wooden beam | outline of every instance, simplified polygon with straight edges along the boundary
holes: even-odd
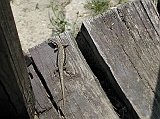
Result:
[[[80,118],[87,119],[119,119],[110,102],[101,87],[99,83],[99,82],[90,69],[81,53],[78,48],[74,38],[73,37],[70,32],[66,32],[54,38],[59,41],[63,44],[68,44],[69,46],[65,48],[66,54],[66,69],[68,72],[64,73],[65,95],[65,106],[63,106],[62,102],[62,94],[60,82],[59,75],[54,72],[56,68],[57,56],[57,52],[54,52],[54,46],[51,42],[46,41],[30,49],[29,50],[33,59],[33,60],[37,67],[37,72],[39,72],[41,76],[40,76],[44,86],[46,90],[53,105],[56,107],[55,104],[60,109],[61,115],[68,119],[82,119]]]
[[[160,91],[158,87],[160,87],[159,80],[160,52],[160,22],[159,15],[156,9],[151,0],[137,0],[123,6],[109,10],[106,12],[88,20],[84,21],[81,29],[81,33],[84,38],[77,38],[77,42],[87,61],[94,72],[97,76],[101,76],[103,72],[106,77],[106,82],[111,82],[113,86],[116,90],[118,92],[119,96],[125,103],[130,112],[133,112],[134,118],[149,119],[156,119],[160,118],[160,101]],[[99,73],[97,73],[97,69],[100,69]]]
[[[0,116],[8,117],[25,118],[23,119],[30,117],[30,119],[34,118],[33,117],[34,111],[34,98],[32,89],[24,59],[20,43],[15,24],[10,5],[9,0],[1,0],[0,3],[0,68],[0,86],[4,90],[1,90],[4,94],[8,100],[7,101],[2,99],[0,103],[1,106],[3,103],[3,113],[0,112]],[[8,106],[12,107],[12,111],[7,109]],[[7,104],[9,103],[10,105]]]

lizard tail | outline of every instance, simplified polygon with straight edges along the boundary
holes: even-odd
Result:
[[[61,77],[61,84],[62,96],[63,102],[63,106],[65,106],[65,89],[63,77]]]

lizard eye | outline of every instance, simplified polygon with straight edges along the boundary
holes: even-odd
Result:
[[[55,43],[53,43],[54,47],[57,48],[59,46]]]
[[[52,48],[54,49],[58,47],[56,43],[49,41],[48,45]]]

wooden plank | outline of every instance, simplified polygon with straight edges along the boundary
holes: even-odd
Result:
[[[0,62],[1,60],[0,67],[0,84],[3,88],[3,90],[5,93],[7,97],[9,102],[7,103],[6,100],[1,101],[0,103],[3,104],[3,112],[0,112],[0,117],[3,118],[2,115],[6,118],[8,117],[15,118],[19,119],[19,118],[23,119],[28,118],[32,119],[34,114],[34,98],[29,77],[25,63],[22,52],[19,39],[18,36],[12,13],[10,6],[10,2],[7,0],[1,0],[0,3]],[[8,111],[9,106],[13,109],[11,112],[10,108]],[[8,105],[8,103],[10,103],[10,105]]]
[[[60,118],[57,111],[55,109],[52,103],[51,104],[51,99],[47,93],[45,88],[42,83],[38,75],[37,74],[33,65],[30,65],[28,68],[29,73],[30,75],[31,85],[32,85],[35,98],[35,106],[36,114],[39,119],[60,119]]]
[[[110,81],[117,91],[120,97],[124,100],[130,111],[135,111],[138,116],[134,118],[149,119],[155,119],[160,118],[160,102],[157,101],[160,99],[160,92],[158,88],[159,86],[159,80],[158,76],[160,63],[160,20],[156,10],[152,3],[148,0],[139,0],[117,8],[109,10],[107,12],[85,21],[83,23],[81,30],[82,36],[84,36],[84,39],[77,38],[77,41],[82,52],[86,57],[85,57],[95,73],[96,71],[95,67],[101,69],[108,76]],[[156,101],[156,105],[152,103]]]
[[[39,45],[33,48],[29,49],[29,50],[34,61],[39,71],[42,75],[49,90],[50,90],[51,94],[53,97],[53,99],[60,108],[60,109],[65,117],[66,118],[73,119],[77,118],[90,119],[118,119],[118,117],[114,111],[108,99],[104,93],[97,80],[97,79],[92,72],[85,61],[85,60],[80,52],[74,39],[70,33],[69,32],[65,32],[65,33],[58,36],[55,38],[65,44],[69,44],[69,45],[66,49],[66,61],[67,69],[70,73],[69,74],[65,74],[64,78],[65,88],[65,96],[66,102],[64,107],[62,104],[62,96],[60,84],[59,77],[54,74],[54,72],[56,68],[57,54],[52,47],[53,45],[47,41],[46,41]]]

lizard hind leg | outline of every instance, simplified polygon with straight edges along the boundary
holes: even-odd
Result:
[[[66,65],[62,67],[64,68],[63,69],[66,76],[70,76],[71,74],[72,73],[68,70],[67,69]]]
[[[57,66],[54,70],[54,75],[56,78],[59,70]]]

